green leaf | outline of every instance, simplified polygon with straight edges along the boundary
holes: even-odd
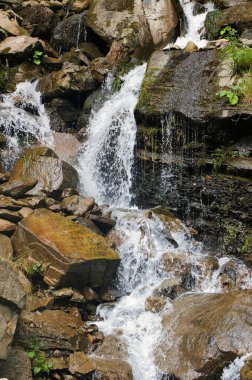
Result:
[[[35,352],[34,351],[30,351],[29,353],[28,351],[28,356],[31,360],[32,359],[35,357]]]
[[[36,366],[33,368],[33,372],[35,376],[36,375],[41,372],[41,368]]]
[[[38,56],[42,56],[43,54],[43,52],[39,51],[35,51],[35,54]]]
[[[228,91],[226,90],[220,90],[222,91],[218,91],[220,92],[218,93],[220,98],[221,98],[227,95]]]
[[[37,65],[40,65],[41,63],[42,62],[38,59],[34,59],[34,63]]]
[[[235,94],[234,93],[230,101],[231,105],[236,105],[238,103],[239,99],[237,95]]]

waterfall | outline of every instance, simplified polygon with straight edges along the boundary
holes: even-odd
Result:
[[[223,370],[223,374],[222,375],[221,380],[240,380],[240,370],[244,365],[246,361],[246,360],[252,353],[250,353],[245,355],[240,358],[236,358],[230,365]]]
[[[176,41],[172,44],[168,44],[163,50],[170,49],[174,45],[178,46],[182,49],[184,49],[189,41],[194,42],[198,48],[202,48],[206,46],[207,40],[201,38],[204,27],[204,23],[208,12],[214,10],[214,6],[212,2],[208,2],[204,4],[204,12],[199,14],[194,15],[194,9],[196,2],[188,0],[180,0],[180,3],[183,10],[186,21],[186,32],[185,36],[178,37]]]
[[[27,81],[19,84],[16,86],[16,90],[10,94],[3,95],[0,104],[0,132],[5,135],[7,140],[7,149],[1,154],[4,159],[5,168],[10,168],[20,153],[21,149],[37,143],[47,145],[45,146],[53,147],[53,135],[50,126],[50,120],[46,113],[43,105],[41,101],[41,94],[36,89],[36,82],[31,83]]]
[[[130,204],[131,197],[130,192],[132,177],[131,169],[133,160],[136,131],[136,125],[134,117],[134,109],[136,105],[141,84],[145,74],[146,64],[135,68],[121,78],[122,82],[121,89],[117,92],[113,93],[102,105],[100,109],[94,108],[89,123],[87,135],[87,140],[79,157],[79,172],[82,185],[82,190],[85,194],[94,196],[97,202],[113,204],[115,206],[126,206]],[[111,92],[113,79],[109,76],[105,86],[105,92]]]

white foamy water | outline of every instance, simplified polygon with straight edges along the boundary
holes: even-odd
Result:
[[[83,186],[83,193],[94,196],[98,203],[107,203],[119,206],[124,206],[129,204],[131,198],[130,191],[132,176],[131,170],[134,154],[134,149],[136,133],[136,123],[134,117],[134,109],[136,105],[141,84],[145,74],[146,65],[136,67],[122,78],[122,85],[120,90],[112,95],[102,106],[99,110],[92,113],[89,123],[87,140],[82,152],[79,157],[79,172]],[[111,78],[108,79],[107,86],[111,88]]]
[[[44,107],[41,101],[41,94],[36,89],[36,82],[23,82],[17,85],[15,92],[3,96],[0,105],[0,129],[2,134],[6,135],[7,139],[7,143],[9,150],[5,150],[4,154],[7,165],[11,166],[17,157],[21,149],[37,143],[45,145],[49,147],[53,147],[53,135],[50,126],[49,118],[45,111]]]
[[[238,358],[237,358],[227,367],[223,370],[223,374],[222,375],[221,380],[240,380],[240,370],[244,365],[247,358],[252,355],[252,353],[250,353]]]
[[[129,206],[131,197],[131,173],[136,135],[136,125],[134,117],[134,109],[145,70],[145,65],[134,69],[123,77],[123,84],[119,92],[111,94],[112,77],[108,78],[102,93],[103,104],[101,100],[95,104],[89,123],[88,138],[79,157],[79,170],[81,181],[81,187],[84,194],[95,196],[99,204],[105,202],[111,205],[112,217],[117,219],[115,233],[121,242],[118,246],[121,262],[114,286],[122,292],[123,296],[119,301],[113,304],[103,304],[98,307],[98,313],[103,320],[96,323],[106,335],[115,334],[127,344],[128,360],[132,367],[134,380],[160,380],[162,376],[155,367],[153,354],[160,337],[162,313],[172,309],[172,304],[168,298],[164,310],[158,313],[153,313],[145,310],[146,300],[163,281],[174,277],[174,273],[164,267],[163,256],[166,252],[175,257],[182,253],[191,270],[192,292],[216,293],[224,291],[222,280],[223,272],[226,271],[232,277],[232,268],[235,268],[239,288],[251,287],[251,271],[243,264],[227,258],[216,259],[215,266],[210,269],[204,266],[211,259],[202,252],[202,246],[191,238],[188,230],[183,225],[173,236],[178,244],[177,249],[170,242],[166,227],[154,214],[151,218],[146,217],[143,211]],[[164,149],[171,149],[171,139],[168,129],[165,134]],[[170,128],[168,124],[162,128]],[[122,204],[125,208],[119,208]]]
[[[214,6],[212,2],[207,2],[204,6],[206,10],[205,12],[197,15],[193,15],[193,11],[196,1],[180,0],[180,3],[183,10],[186,21],[186,32],[185,36],[178,37],[176,41],[172,44],[168,44],[163,50],[170,49],[174,45],[178,46],[182,49],[184,49],[189,41],[194,42],[198,48],[202,48],[206,46],[207,40],[202,38],[202,32],[204,32],[204,24],[206,17],[207,13],[214,10]]]

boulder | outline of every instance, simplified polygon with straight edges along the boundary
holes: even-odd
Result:
[[[49,103],[45,103],[45,108],[50,120],[51,129],[56,132],[65,132],[75,127],[80,113],[80,109],[75,106],[72,101],[68,99],[54,98]]]
[[[135,112],[136,119],[139,123],[144,121],[147,126],[153,129],[153,118],[159,121],[161,127],[160,121],[166,117],[166,124],[176,119],[177,137],[173,133],[170,139],[175,138],[179,139],[179,132],[183,133],[183,126],[189,122],[193,125],[200,125],[214,122],[215,128],[231,120],[237,129],[237,121],[244,123],[245,118],[250,119],[252,112],[252,106],[248,105],[242,109],[242,99],[239,103],[239,105],[231,107],[225,100],[216,96],[217,92],[224,87],[232,85],[234,80],[232,71],[227,63],[223,59],[223,53],[222,49],[214,49],[210,50],[201,51],[191,54],[179,50],[161,51],[157,51],[153,53],[149,60],[145,78],[142,85],[137,106]],[[168,145],[165,149],[172,149]],[[149,128],[145,128],[147,133]]]
[[[241,368],[240,373],[240,380],[251,380],[252,378],[252,356],[249,356],[245,361],[245,363],[243,367]]]
[[[29,343],[33,338],[35,336],[40,339],[42,350],[64,350],[69,351],[82,350],[87,347],[87,339],[84,334],[84,323],[78,318],[59,310],[46,310],[39,313],[32,313],[24,311],[21,313],[16,332],[16,341],[21,345],[29,349]]]
[[[24,36],[10,37],[6,38],[5,40],[0,43],[0,59],[8,59],[12,63],[18,64],[17,62],[32,58],[34,50],[43,51],[42,45],[39,39],[23,35]]]
[[[0,220],[0,231],[1,233],[5,233],[10,234],[14,232],[17,226],[13,223],[7,220],[1,219]]]
[[[66,211],[75,215],[79,216],[84,215],[89,211],[93,209],[95,202],[94,198],[90,197],[88,198],[84,198],[78,195],[72,195],[72,196],[64,198],[62,202],[61,203],[61,208]]]
[[[56,26],[57,27],[53,30],[52,37],[50,43],[55,49],[59,52],[69,51],[71,47],[78,48],[80,42],[84,42],[86,38],[86,31],[84,23],[84,14],[77,14],[66,18]]]
[[[9,210],[19,210],[26,206],[28,205],[24,202],[20,200],[16,200],[10,197],[5,196],[1,195],[0,196],[0,207],[1,209],[5,209],[5,208]]]
[[[156,359],[156,364],[161,372],[168,376],[171,375],[182,380],[192,380],[202,378],[220,378],[223,368],[238,356],[241,356],[252,350],[252,343],[250,338],[252,331],[251,322],[252,290],[245,290],[243,291],[236,291],[224,294],[197,294],[185,295],[174,301],[172,311],[166,313],[163,317],[162,324],[163,331],[161,341],[155,351]]]
[[[53,30],[56,26],[59,21],[59,17],[50,9],[42,5],[35,5],[35,6],[23,8],[19,13],[22,18],[22,26],[29,30],[31,35],[34,37],[39,37],[39,38],[48,40],[51,36]]]
[[[94,372],[95,368],[84,353],[85,352],[78,351],[80,352],[75,352],[72,354],[70,354],[69,361],[69,369],[70,373],[74,374],[76,373],[84,375]]]
[[[11,350],[9,355],[8,356],[7,360],[1,362],[0,367],[0,371],[1,377],[5,377],[9,380],[32,380],[32,372],[30,359],[28,357],[27,352],[22,349],[22,348],[14,346]]]
[[[0,259],[3,259],[8,261],[12,260],[13,256],[13,249],[11,241],[7,236],[0,234]]]
[[[92,0],[87,19],[88,26],[97,34],[110,44],[114,41],[120,42],[122,47],[138,56],[147,56],[154,46],[158,46],[175,40],[178,34],[179,20],[178,11],[176,4],[173,0],[168,1],[164,0],[159,1],[153,0],[146,2],[135,2],[131,0],[123,1]]]
[[[20,310],[24,305],[25,301],[25,294],[19,281],[17,273],[13,269],[11,265],[6,261],[1,261],[0,270],[0,360],[5,360],[8,356],[15,331],[18,318]]]
[[[20,213],[16,211],[12,211],[5,209],[0,209],[0,218],[14,223],[18,223],[22,218],[19,214]]]
[[[26,180],[18,179],[16,180],[8,181],[8,182],[1,185],[0,186],[0,194],[6,195],[15,198],[19,198],[21,197],[27,192],[35,187],[37,183],[37,180]]]
[[[30,148],[25,151],[21,157],[15,162],[12,174],[11,175],[11,180],[34,180],[38,181],[37,186],[32,191],[33,195],[40,192],[51,192],[65,189],[63,188],[71,187],[76,188],[78,181],[78,175],[76,170],[69,164],[59,159],[55,153],[51,149],[43,147],[39,147],[37,148]]]
[[[55,132],[54,134],[53,132],[54,142],[54,150],[56,154],[57,154],[59,158],[69,163],[69,164],[73,164],[75,162],[78,152],[81,147],[81,144],[74,134],[67,133],[63,133]]]
[[[229,25],[234,25],[240,32],[251,26],[252,18],[252,6],[251,2],[246,2],[248,3],[243,3],[226,9],[220,10],[215,10],[207,14],[205,22],[205,27],[208,40],[218,39],[220,31],[224,26]]]
[[[43,276],[44,280],[48,285],[55,286],[72,286],[78,289],[83,288],[87,285],[94,287],[102,287],[106,288],[110,283],[114,276],[120,261],[118,254],[107,246],[104,238],[94,233],[89,229],[70,221],[59,215],[45,209],[38,209],[32,214],[20,222],[17,230],[12,239],[14,249],[17,255],[21,255],[28,256],[30,260],[36,263],[42,263],[44,270]]]
[[[125,361],[118,360],[112,359],[103,359],[95,357],[89,357],[90,362],[91,362],[95,369],[95,375],[96,375],[98,379],[111,380],[133,380],[132,370],[129,364]]]
[[[20,26],[17,21],[17,19],[15,16],[15,14],[10,11],[8,12],[1,10],[0,11],[0,28],[8,33],[14,36],[27,35],[29,35],[28,31],[21,27]]]
[[[98,87],[99,83],[96,78],[95,73],[88,67],[84,66],[80,66],[73,64],[66,64],[63,69],[53,72],[44,76],[40,79],[38,83],[37,88],[46,98],[55,98],[60,97],[66,95],[81,94],[86,93]]]

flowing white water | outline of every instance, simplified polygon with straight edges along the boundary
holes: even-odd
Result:
[[[190,234],[183,225],[173,236],[178,244],[176,249],[170,242],[165,225],[154,214],[150,219],[144,215],[144,211],[129,207],[130,202],[131,174],[136,133],[136,126],[133,113],[134,109],[145,70],[145,66],[139,66],[123,77],[123,84],[119,92],[111,94],[112,77],[109,78],[103,90],[102,95],[104,102],[99,101],[95,105],[90,119],[87,140],[79,157],[79,171],[82,183],[82,190],[85,195],[94,195],[99,203],[106,202],[113,206],[112,210],[112,217],[117,219],[115,233],[121,242],[118,247],[121,259],[121,263],[115,285],[123,294],[122,298],[115,304],[104,304],[99,306],[98,313],[103,320],[97,323],[102,331],[106,334],[116,334],[127,344],[128,359],[132,367],[134,380],[160,380],[161,376],[154,364],[153,352],[161,332],[161,325],[162,311],[158,313],[153,313],[145,309],[146,300],[159,285],[165,280],[174,277],[174,273],[167,271],[163,261],[163,253],[168,252],[175,257],[182,253],[191,267],[192,291],[210,293],[223,291],[222,275],[225,270],[229,270],[232,275],[232,267],[228,267],[231,258],[220,258],[217,262],[217,269],[208,271],[204,266],[204,260],[210,258],[203,254],[201,245],[190,238]],[[238,287],[251,287],[252,281],[251,271],[238,261],[236,268],[237,276],[241,278]],[[164,145],[170,146],[170,131],[166,131]],[[165,310],[172,309],[172,303],[167,299]],[[123,205],[128,208],[118,208]]]
[[[113,94],[102,106],[99,110],[93,110],[89,123],[87,140],[83,150],[79,157],[79,172],[83,186],[83,190],[85,194],[94,196],[99,203],[108,203],[117,206],[125,206],[129,205],[131,198],[130,191],[132,176],[131,170],[134,153],[134,148],[136,132],[136,125],[134,117],[134,109],[136,105],[141,84],[145,73],[146,65],[136,67],[122,78],[122,85],[120,91]],[[106,83],[107,89],[111,88],[112,82],[110,77]]]
[[[50,122],[43,105],[41,101],[41,94],[36,89],[36,82],[24,82],[17,85],[15,92],[3,96],[0,105],[0,129],[2,134],[6,135],[7,139],[7,145],[9,149],[4,151],[5,157],[5,162],[7,166],[11,166],[19,154],[21,149],[37,143],[52,147],[53,147],[53,135],[50,126]]]
[[[184,49],[189,41],[194,42],[198,48],[202,48],[206,46],[207,40],[201,38],[204,27],[204,23],[208,12],[214,10],[214,6],[212,2],[207,2],[204,6],[206,11],[200,14],[194,15],[193,12],[195,5],[196,1],[184,0],[180,0],[180,3],[183,10],[186,21],[186,32],[185,36],[178,37],[176,41],[172,44],[168,44],[163,50],[170,49],[174,45],[178,46],[182,49]]]
[[[240,380],[240,370],[244,365],[246,361],[247,358],[252,355],[252,353],[248,353],[250,354],[245,355],[240,358],[236,358],[230,365],[223,370],[223,374],[222,375],[221,380]]]

